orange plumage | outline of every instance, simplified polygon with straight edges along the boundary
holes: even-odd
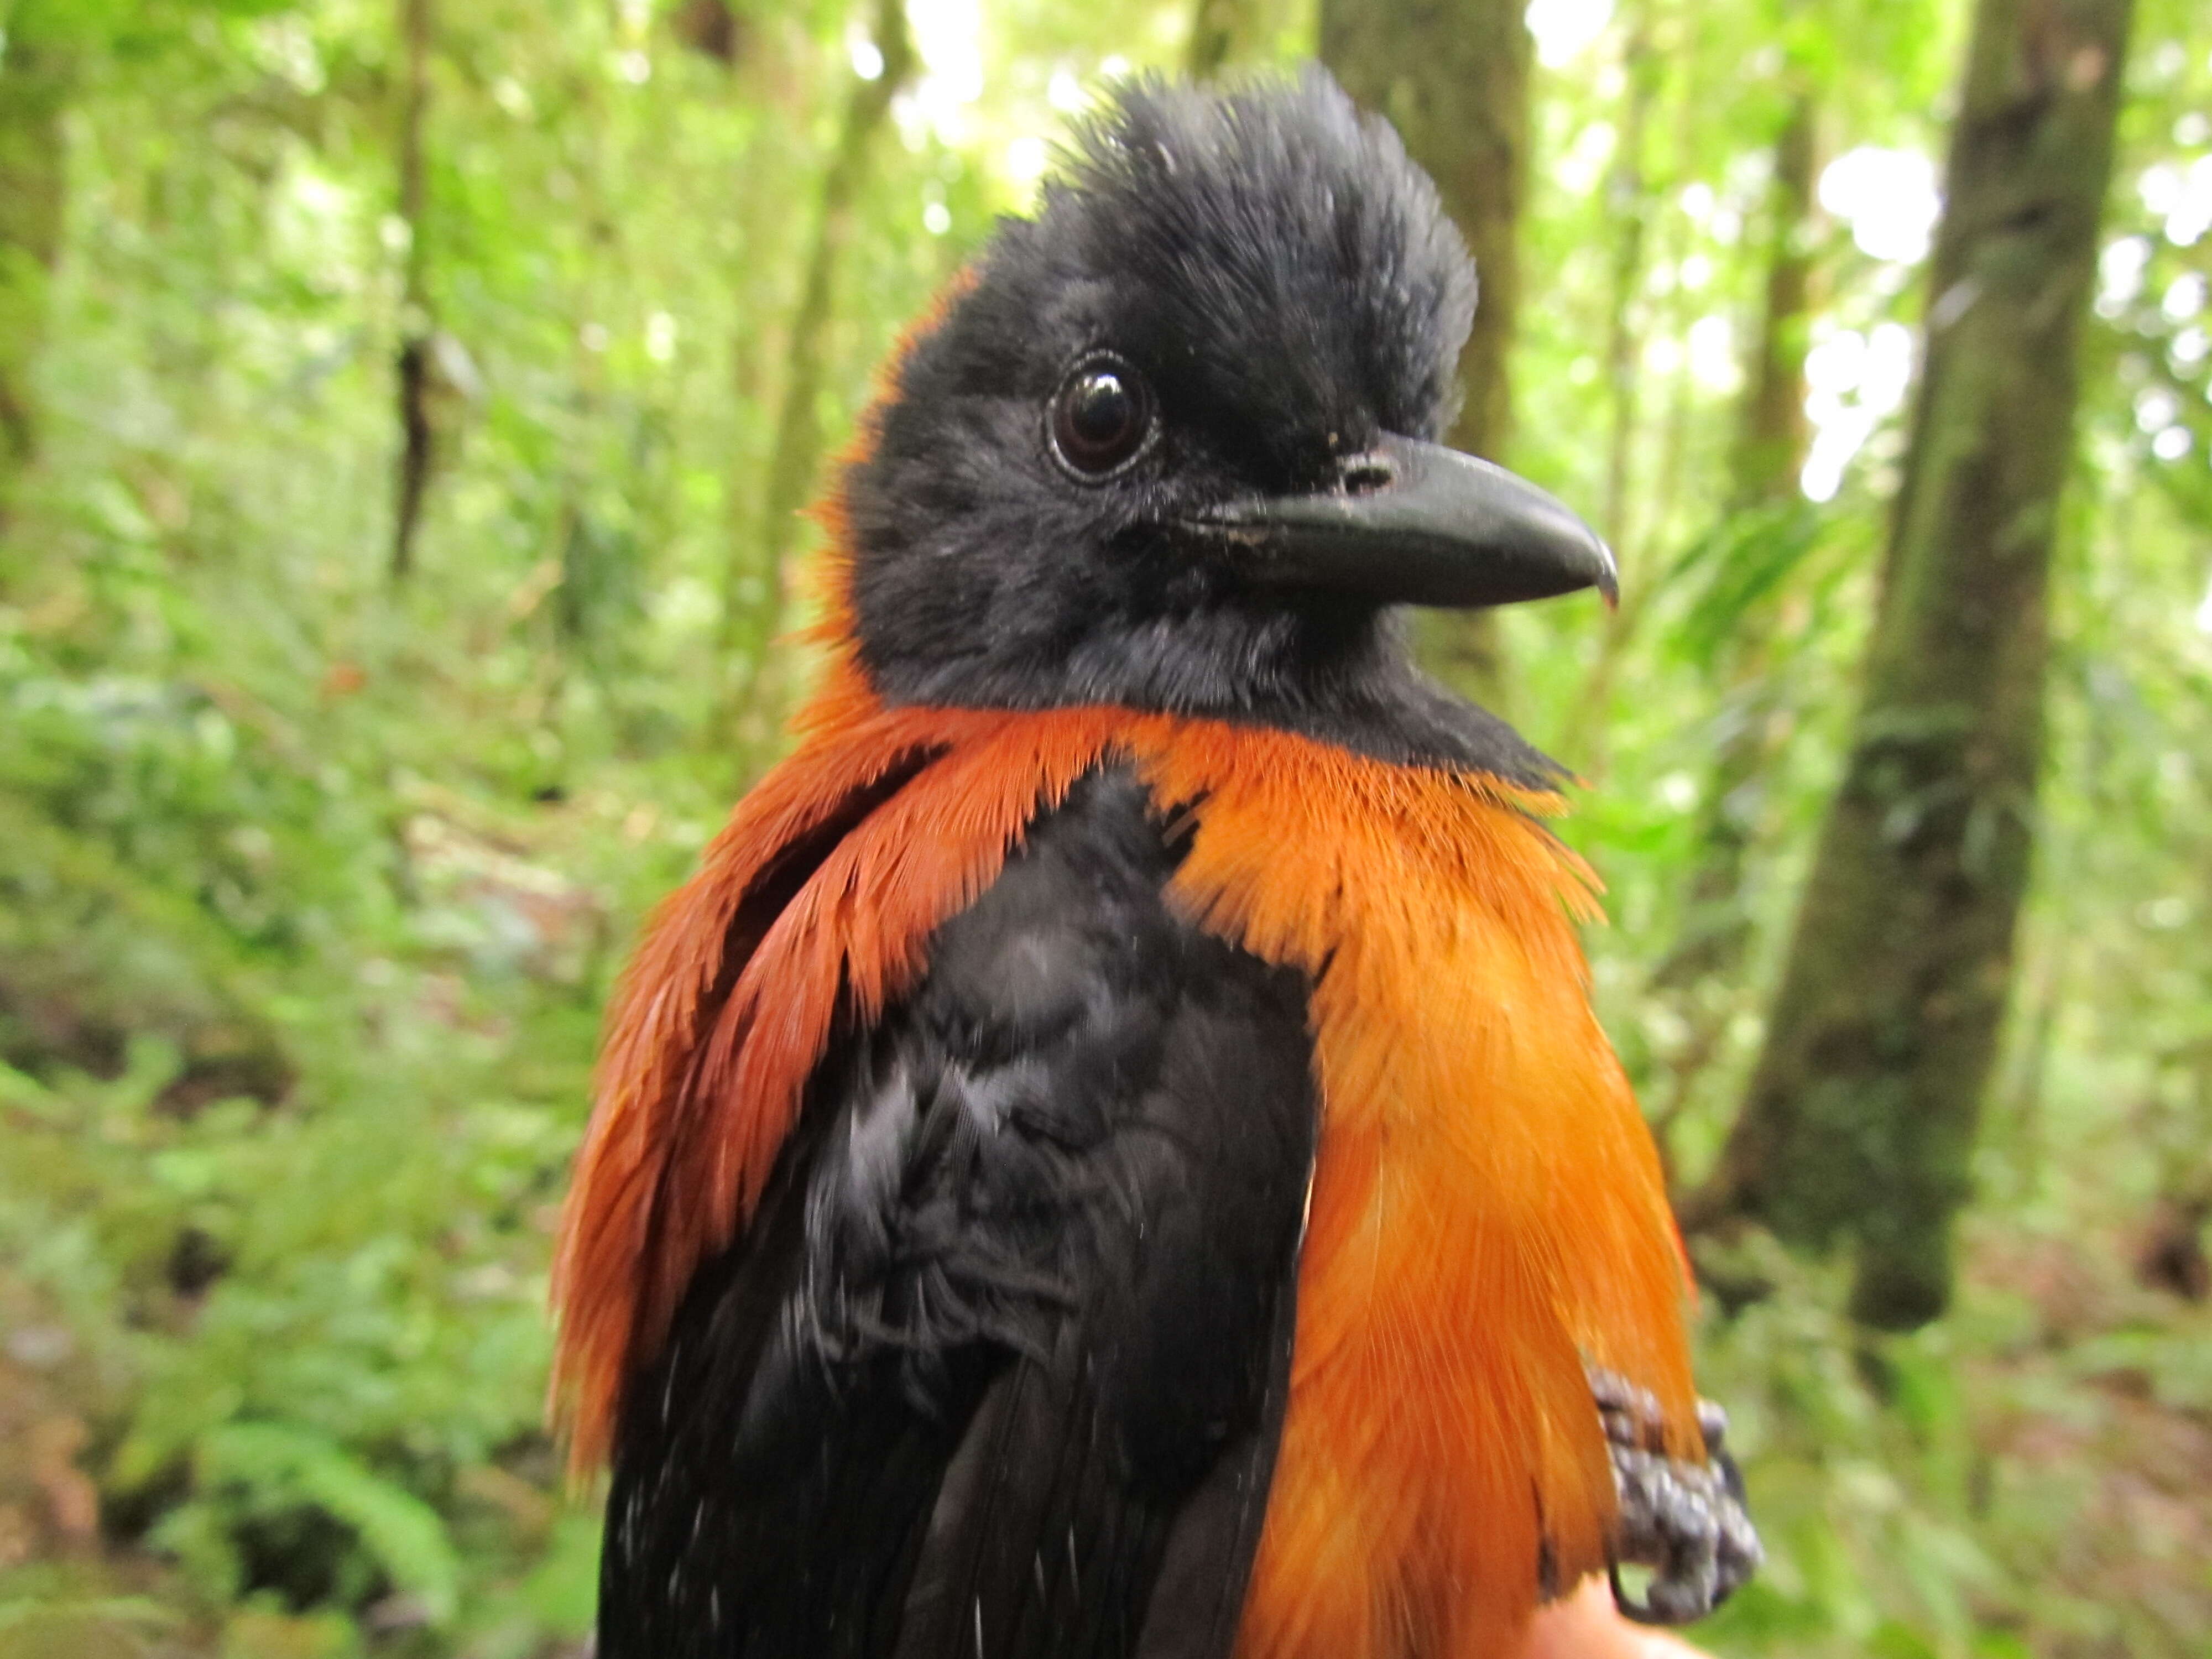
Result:
[[[1162,805],[1192,813],[1197,833],[1174,892],[1206,929],[1310,975],[1322,1115],[1285,1440],[1239,1650],[1259,1659],[1370,1654],[1501,1655],[1533,1609],[1540,1536],[1565,1581],[1603,1566],[1613,1488],[1583,1364],[1621,1371],[1659,1395],[1681,1449],[1697,1445],[1681,1316],[1683,1284],[1653,1146],[1589,1004],[1571,917],[1590,908],[1589,873],[1531,815],[1555,803],[1481,780],[1385,764],[1280,731],[1099,708],[1035,713],[881,708],[846,665],[805,721],[802,745],[749,797],[649,932],[613,1014],[598,1109],[569,1201],[555,1285],[564,1318],[557,1374],[578,1458],[601,1455],[625,1374],[657,1341],[694,1268],[744,1224],[842,1006],[863,1020],[911,984],[930,933],[989,882],[1030,820],[1104,757],[1131,760]],[[756,914],[781,882],[796,882],[776,915]]]
[[[1592,1419],[1583,1359],[1631,1375],[1659,1395],[1686,1446],[1696,1444],[1681,1316],[1682,1284],[1655,1151],[1590,1008],[1568,910],[1589,905],[1589,872],[1528,814],[1544,803],[1462,777],[1370,762],[1284,732],[1159,721],[1132,744],[1160,799],[1200,802],[1197,837],[1176,890],[1209,928],[1316,976],[1312,1010],[1323,1109],[1285,1438],[1239,1650],[1256,1659],[1347,1654],[1498,1655],[1534,1606],[1540,1533],[1566,1582],[1601,1566],[1613,1495],[1605,1447]]]

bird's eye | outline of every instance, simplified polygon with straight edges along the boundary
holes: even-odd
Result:
[[[1051,406],[1050,433],[1055,452],[1072,471],[1087,480],[1101,479],[1125,465],[1143,448],[1154,427],[1152,393],[1140,373],[1115,357],[1093,357],[1079,365],[1062,384]]]

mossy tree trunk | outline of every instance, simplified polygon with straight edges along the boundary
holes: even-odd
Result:
[[[1728,1213],[1762,1221],[1798,1246],[1856,1248],[1856,1315],[1875,1327],[1906,1329],[1938,1314],[1950,1292],[1950,1224],[1968,1190],[1968,1159],[2007,996],[2015,920],[2027,875],[2042,726],[2046,580],[2076,405],[2076,348],[2112,161],[2131,0],[1978,0],[1929,288],[1927,351],[1851,753],[1821,836],[1763,1051],[1710,1200]]]
[[[1761,330],[1751,356],[1746,396],[1731,456],[1731,507],[1741,508],[1789,501],[1796,493],[1808,442],[1805,374],[1812,306],[1813,252],[1811,238],[1820,159],[1818,100],[1809,87],[1801,85],[1789,96],[1771,147],[1767,226],[1768,245]]]
[[[1473,329],[1459,367],[1464,403],[1449,439],[1457,447],[1501,460],[1510,441],[1512,417],[1509,362],[1521,295],[1517,241],[1526,195],[1530,142],[1529,84],[1533,52],[1523,0],[1322,0],[1320,57],[1356,101],[1390,119],[1413,156],[1431,175],[1474,258],[1481,292]],[[1423,644],[1435,667],[1494,708],[1504,702],[1502,641],[1493,612],[1434,619]]]
[[[433,30],[432,0],[398,0],[402,70],[398,138],[398,216],[406,229],[399,348],[396,361],[396,404],[400,439],[395,487],[395,510],[389,574],[395,584],[405,582],[412,573],[422,513],[434,460],[431,387],[433,330],[427,286],[425,129],[430,97],[429,64]]]
[[[901,0],[878,0],[872,22],[882,66],[872,79],[854,77],[818,198],[815,228],[786,349],[781,401],[754,545],[733,547],[724,594],[723,644],[731,689],[726,713],[742,721],[748,743],[767,740],[780,723],[781,693],[769,659],[788,611],[791,556],[799,533],[799,514],[814,489],[823,448],[821,411],[838,283],[859,221],[859,204],[872,167],[876,143],[897,94],[919,65]],[[757,606],[746,604],[747,576],[755,570],[763,577],[764,598]]]
[[[38,409],[31,382],[46,331],[48,286],[58,255],[65,209],[66,178],[63,125],[70,79],[65,53],[17,18],[0,56],[0,530],[5,530],[21,476],[37,453]]]

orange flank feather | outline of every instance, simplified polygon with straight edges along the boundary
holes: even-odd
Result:
[[[754,1209],[841,1009],[863,1025],[914,982],[929,933],[981,892],[1030,818],[1055,802],[1103,748],[1112,716],[1096,710],[1043,717],[922,709],[884,710],[856,698],[838,675],[799,749],[745,797],[690,880],[663,905],[625,975],[610,1017],[592,1116],[564,1211],[552,1286],[562,1323],[554,1377],[556,1413],[570,1433],[572,1467],[584,1470],[605,1458],[626,1376],[657,1349],[694,1271],[731,1241]]]

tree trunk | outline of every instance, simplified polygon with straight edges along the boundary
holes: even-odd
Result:
[[[1618,556],[1626,554],[1630,536],[1629,500],[1641,380],[1642,331],[1637,325],[1637,296],[1644,275],[1644,245],[1650,205],[1644,162],[1646,134],[1662,70],[1651,40],[1648,6],[1638,6],[1632,15],[1622,61],[1626,85],[1620,131],[1606,185],[1606,204],[1618,236],[1613,250],[1606,372],[1612,407],[1601,527]],[[1617,611],[1612,633],[1619,633]]]
[[[1620,131],[1606,186],[1607,206],[1617,233],[1611,257],[1611,293],[1605,362],[1611,410],[1600,527],[1624,570],[1629,600],[1609,611],[1604,620],[1597,659],[1560,735],[1559,750],[1588,781],[1601,778],[1607,763],[1607,715],[1620,663],[1650,596],[1650,587],[1635,580],[1636,565],[1632,550],[1631,485],[1640,396],[1644,335],[1636,304],[1645,271],[1645,239],[1650,190],[1644,166],[1646,135],[1665,66],[1652,41],[1650,5],[1640,4],[1630,15],[1621,65],[1625,80]]]
[[[1192,81],[1206,81],[1259,55],[1273,20],[1273,7],[1265,0],[1198,0],[1192,11],[1190,32],[1185,47],[1184,71]]]
[[[1354,100],[1392,121],[1413,157],[1434,178],[1444,205],[1467,239],[1480,283],[1480,301],[1458,371],[1464,402],[1449,439],[1455,447],[1497,460],[1509,447],[1512,421],[1508,361],[1521,297],[1516,238],[1525,197],[1530,140],[1529,82],[1534,44],[1523,21],[1525,0],[1322,0],[1320,57]],[[1487,611],[1430,619],[1422,644],[1433,665],[1493,708],[1503,708],[1505,674],[1497,617]]]
[[[746,720],[749,738],[767,738],[779,721],[780,687],[768,661],[787,612],[790,555],[799,531],[799,514],[813,489],[823,446],[820,407],[838,278],[857,225],[857,206],[871,167],[875,142],[896,95],[915,72],[917,61],[901,0],[877,0],[872,36],[883,64],[874,79],[854,79],[832,156],[821,186],[815,233],[786,348],[781,402],[761,507],[757,550],[733,548],[724,597],[724,653],[732,687],[728,712]],[[744,578],[751,568],[763,573],[766,597],[755,607],[744,604]]]
[[[2026,880],[2041,738],[2047,575],[2076,401],[2076,347],[2112,159],[2131,0],[1978,0],[1929,287],[1927,363],[1915,406],[1906,475],[1895,508],[1852,753],[1824,828],[1763,1051],[1707,1208],[1757,1219],[1800,1247],[1856,1246],[1855,1315],[1875,1327],[1909,1329],[1940,1312],[1950,1291],[1950,1222],[1968,1192],[1968,1158],[2007,994],[2014,922]]]
[[[61,52],[21,28],[20,21],[0,54],[0,532],[6,529],[20,478],[37,452],[37,410],[31,380],[46,330],[48,286],[59,252],[65,204],[66,176],[62,118],[66,105],[68,72]]]
[[[429,60],[433,28],[432,0],[398,0],[404,72],[398,149],[398,211],[407,234],[402,299],[401,343],[396,362],[397,408],[400,433],[390,578],[395,584],[404,583],[411,574],[422,507],[433,461],[430,374],[433,327],[427,294],[425,231],[426,178],[424,131],[429,98]]]
[[[734,69],[744,55],[749,31],[746,25],[724,0],[685,0],[671,12],[671,25],[676,35],[686,46],[716,61],[726,69]]]
[[[1809,89],[1801,89],[1792,99],[1772,147],[1768,258],[1762,327],[1750,355],[1746,393],[1730,459],[1730,513],[1781,510],[1796,500],[1808,440],[1804,370],[1812,310],[1811,228],[1819,161],[1817,102]],[[1677,986],[1731,975],[1741,966],[1750,938],[1750,921],[1741,893],[1746,859],[1756,840],[1764,799],[1760,786],[1778,747],[1778,713],[1769,686],[1771,620],[1762,614],[1742,618],[1726,656],[1726,692],[1734,709],[1723,729],[1705,793],[1698,858],[1691,879],[1682,938],[1656,978]],[[1692,1042],[1692,1052],[1715,1045]]]
[[[1814,220],[1819,161],[1818,105],[1810,88],[1802,88],[1793,95],[1772,146],[1768,258],[1761,331],[1754,350],[1739,429],[1731,458],[1731,506],[1738,509],[1788,501],[1795,495],[1808,445],[1805,372],[1811,313],[1812,263],[1809,230]]]

